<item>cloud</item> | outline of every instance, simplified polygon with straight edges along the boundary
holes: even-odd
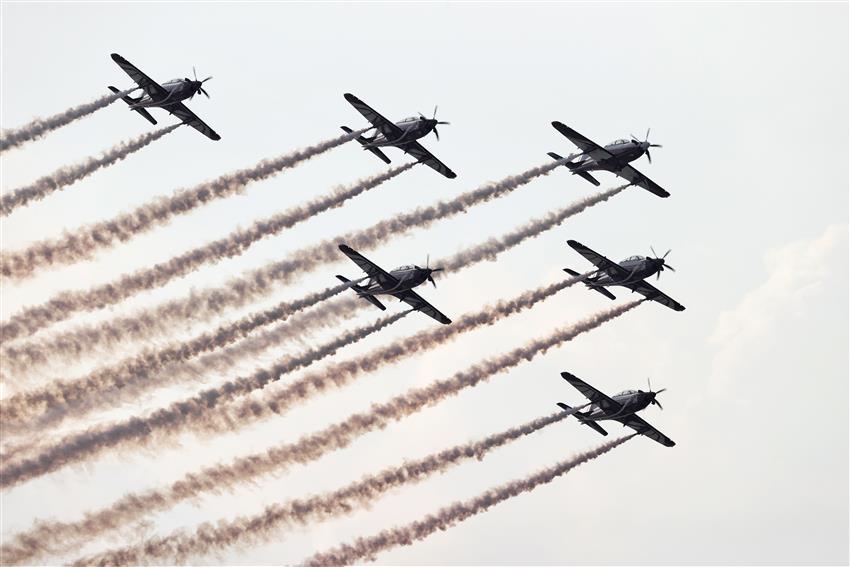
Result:
[[[835,281],[847,281],[848,225],[830,225],[817,238],[799,240],[779,248],[770,250],[765,254],[764,262],[768,275],[765,281],[744,295],[735,307],[720,313],[709,342],[717,347],[712,363],[709,383],[713,392],[718,393],[729,386],[738,366],[752,347],[763,343],[776,333],[785,333],[785,329],[779,323],[787,320],[787,316],[803,317],[821,297],[829,284]]]

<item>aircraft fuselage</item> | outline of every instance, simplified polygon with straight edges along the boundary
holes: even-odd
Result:
[[[589,275],[585,280],[589,285],[598,286],[615,286],[631,284],[639,282],[659,272],[662,268],[664,264],[663,260],[658,258],[649,258],[641,256],[633,256],[619,263],[620,266],[630,274],[624,278],[613,275],[604,269],[597,270]]]
[[[434,130],[438,120],[419,117],[411,117],[394,124],[402,130],[401,136],[397,138],[391,139],[386,138],[382,133],[378,133],[365,144],[362,146],[366,149],[373,147],[396,146],[417,140],[424,137]]]
[[[576,161],[569,162],[568,167],[575,173],[602,170],[616,173],[629,163],[636,160],[644,155],[649,147],[649,141],[640,142],[636,140],[621,140],[603,147],[613,156],[600,162],[588,155],[582,155]]]
[[[405,266],[388,272],[399,281],[396,285],[390,288],[383,287],[379,282],[372,278],[364,285],[357,288],[358,293],[372,295],[389,295],[410,290],[420,285],[426,281],[431,273],[431,269],[415,266]]]
[[[168,96],[153,98],[147,94],[143,95],[138,101],[129,106],[132,109],[138,108],[159,107],[165,107],[169,105],[177,103],[190,98],[196,93],[201,85],[201,81],[195,81],[188,79],[175,79],[166,82],[161,85],[168,92]]]
[[[586,412],[579,412],[578,414],[581,418],[592,421],[599,421],[620,418],[636,413],[646,408],[651,403],[655,396],[654,392],[645,392],[639,390],[635,391],[628,391],[612,396],[612,399],[623,405],[617,413],[607,413],[595,404],[592,404]]]

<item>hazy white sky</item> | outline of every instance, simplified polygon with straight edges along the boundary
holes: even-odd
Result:
[[[643,416],[679,443],[670,450],[641,437],[559,480],[415,545],[379,556],[386,564],[585,564],[848,563],[848,3],[413,4],[2,3],[2,126],[11,128],[130,83],[108,56],[117,51],[156,79],[210,74],[210,100],[198,96],[188,105],[224,138],[215,143],[183,128],[110,169],[2,220],[3,246],[12,250],[267,157],[337,135],[339,125],[360,126],[364,121],[341,97],[351,91],[392,119],[420,112],[453,122],[423,143],[459,175],[450,181],[423,167],[230,259],[108,311],[72,321],[98,320],[210,286],[314,242],[543,163],[548,150],[566,154],[574,148],[548,124],[559,119],[600,143],[652,129],[651,140],[665,146],[635,165],[673,194],[667,201],[633,188],[490,263],[446,276],[422,294],[451,317],[562,277],[561,268],[587,266],[564,242],[572,237],[614,258],[674,248],[659,287],[688,307],[682,314],[649,304],[563,347],[312,464],[162,513],[137,531],[91,543],[82,553],[201,522],[257,512],[267,503],[339,486],[362,475],[553,411],[555,401],[579,403],[582,397],[557,375],[567,369],[607,392],[644,386],[649,375],[666,410],[648,409]],[[609,305],[600,295],[575,287],[527,313],[376,373],[276,419],[211,440],[184,436],[178,445],[109,456],[2,492],[2,537],[17,533],[37,517],[74,518],[131,491],[168,482],[200,466],[255,452],[309,432],[411,387],[428,383]],[[2,288],[2,317],[68,289],[84,288],[172,256],[385,166],[351,143],[83,263]],[[289,564],[315,551],[404,522],[597,444],[603,439],[572,419],[426,483],[392,493],[371,510],[281,535],[275,542],[196,559],[197,563]],[[561,169],[505,198],[407,237],[393,239],[368,256],[387,267],[444,257],[596,190]],[[2,188],[9,190],[151,128],[119,103],[2,157]],[[342,261],[308,275],[263,304],[332,284],[336,273],[356,275],[355,265]],[[343,358],[433,325],[425,316],[413,316],[337,356]],[[196,384],[146,398],[108,414],[113,417],[142,412],[202,386]],[[99,360],[52,370],[41,377],[76,376]],[[280,351],[243,363],[241,374],[270,363]],[[345,329],[375,318],[376,311],[365,311]],[[312,345],[333,334],[304,337]],[[617,182],[600,173],[604,188]]]

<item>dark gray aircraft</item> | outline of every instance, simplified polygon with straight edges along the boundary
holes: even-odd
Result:
[[[677,311],[682,311],[686,308],[644,280],[654,274],[659,278],[662,271],[666,269],[676,271],[673,267],[666,263],[665,259],[670,250],[661,257],[632,256],[619,263],[614,262],[574,240],[567,240],[569,245],[597,267],[597,270],[584,276],[573,270],[565,267],[564,271],[575,277],[582,277],[586,286],[613,300],[616,298],[606,287],[615,286],[623,286],[665,306]]]
[[[650,147],[662,147],[658,144],[652,144],[648,142],[649,129],[645,141],[640,141],[634,136],[629,140],[625,139],[617,140],[603,147],[599,145],[558,121],[551,124],[581,150],[576,161],[567,161],[564,165],[575,174],[582,177],[596,186],[601,184],[588,172],[599,170],[609,171],[630,182],[630,184],[639,186],[661,197],[669,197],[669,193],[629,164],[645,154],[651,163]],[[549,156],[557,160],[565,159],[553,152],[548,152]]]
[[[442,268],[430,268],[427,261],[425,269],[415,265],[403,266],[389,272],[384,270],[345,244],[340,244],[339,249],[363,270],[367,274],[368,282],[362,286],[340,275],[335,276],[340,280],[349,285],[359,295],[383,311],[387,308],[374,296],[379,295],[391,295],[408,304],[415,310],[420,311],[444,324],[448,324],[452,321],[416,293],[411,290],[428,280],[436,287],[432,274],[442,270]]]
[[[568,372],[562,372],[561,376],[574,387],[591,402],[589,409],[584,412],[576,412],[572,414],[582,423],[604,435],[609,434],[596,422],[604,420],[612,420],[617,421],[633,429],[638,433],[656,441],[668,447],[672,447],[676,443],[635,414],[651,404],[663,409],[655,397],[665,389],[653,392],[650,387],[648,393],[641,390],[626,390],[610,397],[599,391]],[[567,411],[574,411],[571,407],[566,404],[558,402],[558,406]]]
[[[455,178],[456,174],[416,141],[433,131],[439,141],[439,136],[436,126],[450,123],[436,120],[436,106],[432,118],[428,119],[420,113],[418,117],[410,117],[396,123],[391,122],[352,94],[346,93],[343,97],[372,124],[377,131],[370,139],[362,135],[356,139],[366,149],[388,164],[392,161],[378,148],[390,146],[396,147],[449,178]],[[351,133],[352,129],[346,126],[342,126],[345,132]]]
[[[158,123],[146,109],[155,107],[163,109],[176,116],[184,123],[194,128],[212,140],[219,140],[221,137],[184,105],[182,101],[193,98],[194,94],[201,93],[209,98],[208,94],[201,85],[213,77],[208,77],[203,80],[198,80],[196,74],[194,80],[188,78],[171,80],[160,84],[154,81],[125,59],[114,52],[111,57],[138,85],[146,93],[138,98],[127,96],[121,97],[129,106],[153,124]],[[121,92],[115,86],[108,86],[113,93]]]

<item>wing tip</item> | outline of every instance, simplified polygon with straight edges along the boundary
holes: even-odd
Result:
[[[454,172],[450,170],[444,175],[448,178],[451,179],[453,179],[457,177],[457,174]]]
[[[346,244],[345,243],[341,243],[337,246],[339,250],[345,253],[353,252],[353,249]]]
[[[350,93],[344,93],[344,97],[347,101],[351,103],[358,102],[359,100],[356,96]]]
[[[577,241],[573,239],[569,239],[568,238],[567,243],[571,248],[576,249],[579,247],[583,246],[582,244]]]
[[[110,57],[117,63],[121,63],[122,62],[126,60],[122,57],[122,56],[117,53],[111,53]]]

